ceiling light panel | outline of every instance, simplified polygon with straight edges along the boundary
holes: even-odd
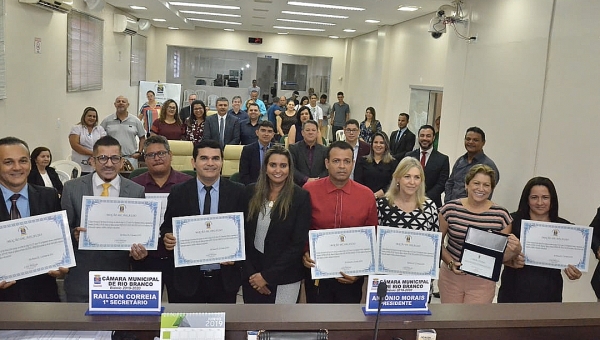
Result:
[[[286,19],[282,19],[278,18],[277,21],[289,22],[296,23],[310,24],[321,25],[330,26],[334,26],[337,25],[333,23],[317,22],[301,20]]]
[[[293,27],[277,26],[273,26],[273,28],[287,30],[292,30],[307,31],[322,32],[326,30],[322,29],[309,28]]]
[[[376,24],[381,22],[378,20],[368,19],[364,21],[367,23],[371,23]]]
[[[342,31],[350,33],[356,32],[356,29],[345,29]]]
[[[159,18],[155,18],[151,20],[154,20],[152,21],[159,22],[166,22],[166,19]]]
[[[192,18],[188,18],[188,20],[195,21],[205,22],[212,23],[226,24],[237,25],[242,25],[242,23],[229,21],[214,20],[206,19]]]
[[[190,7],[212,8],[219,9],[227,9],[238,10],[241,8],[238,6],[223,5],[205,4],[198,3],[178,2],[169,2],[169,4],[173,6]]]
[[[416,6],[401,6],[397,9],[400,11],[405,11],[409,12],[416,11],[420,9],[420,7]]]
[[[280,13],[285,14],[295,15],[306,16],[310,16],[328,18],[343,19],[347,19],[348,17],[349,16],[335,15],[325,14],[313,13],[309,13],[290,11],[283,11]]]
[[[364,11],[365,9],[366,8],[354,7],[345,6],[333,5],[326,4],[312,3],[306,2],[292,1],[288,1],[287,4],[289,5],[307,7],[321,8],[332,9],[344,10],[357,11]]]
[[[230,14],[220,13],[208,12],[204,12],[185,10],[181,10],[178,12],[183,13],[190,14],[203,15],[214,16],[233,17],[241,17],[241,15],[237,14]]]
[[[147,10],[147,8],[143,6],[136,6],[133,5],[129,6],[131,9],[136,10]]]

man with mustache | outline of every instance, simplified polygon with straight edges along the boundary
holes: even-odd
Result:
[[[329,146],[325,162],[329,175],[330,176],[305,183],[303,188],[308,191],[311,197],[312,213],[311,230],[338,228],[346,228],[366,226],[376,226],[378,222],[376,204],[373,194],[369,188],[350,179],[350,175],[354,166],[353,147],[344,141],[336,141]],[[340,271],[340,277],[333,279],[312,280],[310,270],[315,264],[308,251],[303,255],[303,264],[308,269],[305,281],[306,298],[308,303],[360,303],[362,296],[362,288],[364,277],[350,276]]]

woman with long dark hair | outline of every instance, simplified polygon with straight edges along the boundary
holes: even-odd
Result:
[[[281,146],[274,146],[266,152],[257,183],[248,186],[246,190],[246,198],[249,202],[245,214],[246,259],[243,266],[243,295],[245,303],[265,303],[288,304],[296,303],[304,270],[302,263],[302,257],[308,237],[311,215],[311,204],[308,192],[294,184],[292,159],[289,151]]]
[[[184,139],[191,141],[195,144],[199,143],[203,140],[204,132],[204,128],[206,117],[206,106],[202,100],[195,100],[190,104],[192,113],[190,117],[186,118],[185,125],[185,132]]]
[[[365,114],[365,120],[361,122],[359,127],[360,131],[360,138],[367,143],[371,143],[372,140],[376,132],[382,131],[381,123],[376,119],[376,110],[372,107],[367,107]]]
[[[169,140],[182,140],[183,128],[180,116],[179,117],[177,104],[173,99],[168,99],[161,108],[159,118],[152,123],[151,134],[163,136]]]
[[[28,179],[28,183],[34,184],[47,187],[53,187],[58,191],[59,195],[62,194],[63,185],[55,169],[50,166],[52,159],[51,151],[46,147],[36,147],[31,153],[31,170]]]
[[[370,142],[371,146],[369,155],[357,159],[356,165],[354,171],[354,180],[370,188],[374,194],[376,199],[384,196],[389,187],[394,173],[399,162],[390,154],[389,140],[385,132],[377,131]]]

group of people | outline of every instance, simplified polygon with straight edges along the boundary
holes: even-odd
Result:
[[[203,102],[191,98],[189,118],[196,117],[190,128],[192,136],[200,129],[204,137],[195,140],[191,162],[197,174],[194,178],[171,168],[172,155],[167,137],[156,134],[147,135],[141,121],[127,113],[128,100],[120,95],[115,102],[116,112],[98,125],[97,111],[90,107],[85,109],[79,124],[72,129],[69,140],[86,174],[62,184],[50,166],[52,156],[48,148],[37,148],[30,153],[26,142],[14,137],[0,138],[0,193],[5,203],[0,206],[0,220],[9,220],[66,209],[78,266],[69,269],[56,268],[48,273],[27,279],[0,283],[0,301],[58,301],[55,277],[65,275],[66,301],[85,302],[88,298],[88,271],[93,270],[128,271],[161,271],[170,302],[201,303],[234,303],[241,286],[245,303],[296,303],[303,279],[307,303],[360,303],[364,278],[341,273],[337,279],[312,280],[309,269],[315,265],[307,246],[309,230],[356,227],[374,225],[442,232],[448,243],[442,248],[439,284],[442,303],[491,303],[495,295],[495,282],[463,273],[459,260],[468,228],[472,226],[508,234],[508,244],[503,258],[504,268],[497,302],[562,302],[562,278],[560,270],[526,266],[519,238],[521,221],[525,219],[550,222],[570,223],[558,215],[558,196],[552,180],[536,176],[525,185],[516,212],[512,213],[490,200],[499,179],[499,172],[495,164],[483,151],[485,133],[478,126],[467,129],[464,140],[466,153],[457,159],[450,173],[449,158],[435,149],[436,129],[430,125],[420,126],[416,137],[407,127],[409,116],[402,112],[398,118],[398,130],[393,131],[390,138],[377,128],[367,136],[361,130],[378,126],[373,108],[368,107],[365,122],[361,123],[346,116],[342,126],[346,141],[335,141],[328,146],[321,144],[319,115],[312,114],[310,101],[316,101],[316,95],[310,95],[309,104],[296,110],[297,122],[290,125],[301,137],[286,147],[272,141],[292,106],[276,114],[276,125],[269,119],[256,121],[255,140],[244,147],[240,163],[240,184],[221,176],[224,145],[239,141],[240,123],[234,113],[228,114],[228,99],[217,99],[217,114],[197,123],[207,110]],[[158,250],[148,251],[140,244],[132,244],[129,251],[79,251],[76,244],[82,231],[81,208],[82,196],[102,196],[144,198],[146,193],[169,193]],[[172,218],[177,217],[242,211],[244,215],[246,261],[174,268],[172,252],[178,241],[173,233]],[[119,173],[127,157],[145,161],[149,171],[131,179],[123,178]],[[593,222],[595,232],[594,253],[600,257],[600,222]],[[251,120],[258,120],[261,110],[258,104],[250,102],[247,113]],[[570,280],[581,278],[581,272],[572,265],[563,270]],[[176,121],[180,121],[176,106],[167,101],[162,105]],[[338,112],[347,113],[342,95],[338,94]],[[234,109],[242,98],[234,98]]]

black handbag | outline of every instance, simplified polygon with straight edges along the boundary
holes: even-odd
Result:
[[[328,332],[325,328],[325,330],[311,331],[268,331],[262,330],[258,332],[257,340],[328,340]]]

